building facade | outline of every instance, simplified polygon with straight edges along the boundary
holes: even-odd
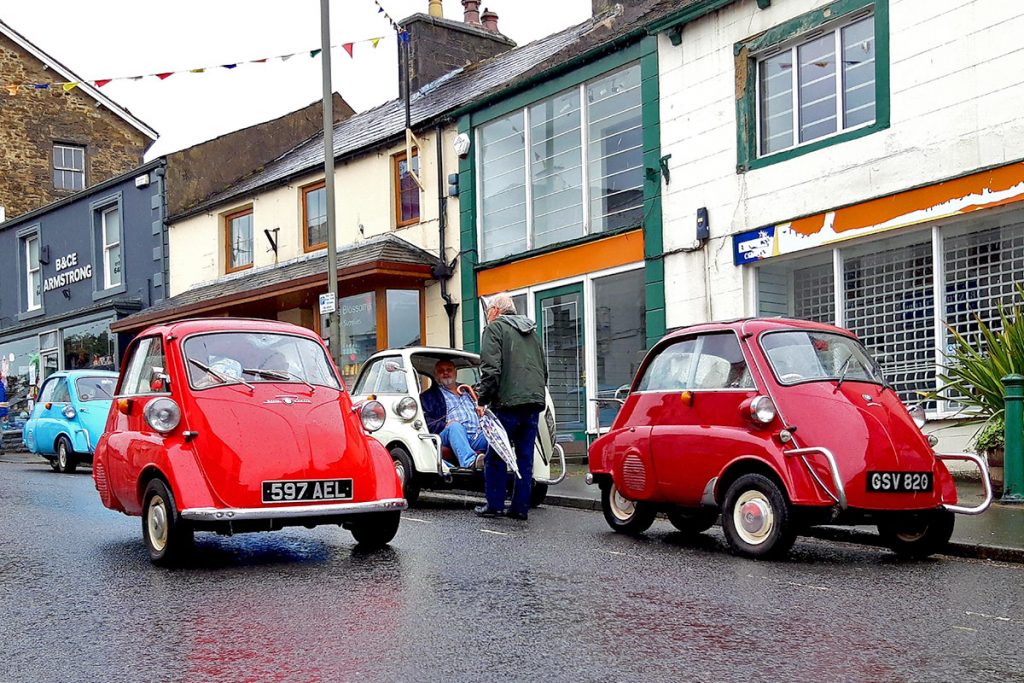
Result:
[[[1024,24],[1024,9],[998,0],[924,3],[889,0],[755,2],[751,0],[721,4],[715,13],[684,23],[661,22],[650,28],[658,34],[662,143],[673,179],[664,187],[666,306],[669,327],[747,315],[786,315],[834,323],[854,330],[880,362],[887,378],[907,403],[923,401],[934,418],[952,417],[957,407],[948,400],[932,398],[952,329],[969,334],[975,331],[974,316],[995,321],[999,303],[1012,300],[1024,270],[1024,124],[1017,113],[1024,96],[1024,62],[1013,38]],[[940,432],[945,449],[963,447],[966,430]],[[710,223],[710,240],[698,240],[695,231],[701,213]]]
[[[110,324],[163,298],[167,264],[163,216],[164,188],[162,161],[155,161],[0,225],[0,252],[4,261],[0,271],[0,378],[5,384],[13,417],[29,412],[41,381],[56,370],[89,368],[117,370],[121,353],[128,340],[110,332]]]
[[[41,50],[12,28],[0,20],[0,99],[0,223],[123,173],[142,164],[145,151],[157,138],[155,131]],[[79,83],[74,88],[50,87],[55,80]]]

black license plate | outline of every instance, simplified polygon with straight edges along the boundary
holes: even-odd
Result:
[[[929,472],[867,472],[867,492],[900,493],[931,492],[933,485],[933,473]]]
[[[298,480],[264,481],[262,485],[262,503],[282,503],[306,501],[310,502],[348,500],[352,498],[353,485],[351,479],[329,479],[325,480]]]

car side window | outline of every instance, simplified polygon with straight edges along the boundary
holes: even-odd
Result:
[[[408,393],[408,370],[402,370],[406,367],[404,360],[401,356],[388,356],[377,360],[362,374],[353,393],[360,394],[378,393],[389,394],[401,394]],[[387,365],[397,366],[393,371],[388,371]]]
[[[696,346],[696,339],[687,339],[675,343],[662,350],[648,366],[638,386],[637,391],[680,391],[687,388],[691,369],[691,364]]]
[[[53,378],[46,382],[43,387],[37,400],[37,403],[43,403],[52,402],[52,398],[56,387],[61,378]]]
[[[54,403],[70,403],[70,397],[66,379],[62,378],[56,383],[54,388],[52,398],[49,400]]]
[[[730,332],[703,336],[699,340],[699,353],[692,389],[698,390],[745,389],[754,388],[753,379],[735,335]]]
[[[165,372],[166,365],[162,347],[162,340],[158,337],[148,337],[139,341],[135,347],[126,369],[120,393],[128,395],[159,393],[151,388],[150,383],[151,376],[154,371]]]

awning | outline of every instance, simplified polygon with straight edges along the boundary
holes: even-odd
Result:
[[[158,302],[146,310],[114,322],[110,327],[113,332],[137,331],[150,325],[188,317],[200,317],[230,313],[230,309],[309,290],[324,290],[328,284],[327,257],[326,253],[305,257],[274,266],[248,270],[242,273],[229,275]],[[352,284],[370,284],[374,281],[393,279],[419,282],[435,279],[434,270],[441,263],[436,256],[392,234],[385,234],[339,248],[337,254],[339,288],[351,289]]]

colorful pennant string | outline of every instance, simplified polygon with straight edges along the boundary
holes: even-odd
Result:
[[[61,88],[64,92],[68,92],[83,84],[90,84],[100,89],[113,81],[137,81],[152,76],[162,81],[175,74],[186,73],[202,74],[212,69],[219,68],[231,70],[243,64],[264,64],[270,61],[278,61],[285,62],[298,55],[309,55],[312,59],[321,54],[322,49],[305,51],[232,63],[181,70],[131,76],[78,81],[58,81],[46,83],[12,83],[2,85],[9,95],[14,96],[21,91],[42,91]],[[354,57],[354,45],[367,42],[375,49],[384,37],[377,36],[370,38],[330,46],[334,48],[341,47],[350,57]],[[385,15],[399,33],[399,38],[404,42],[408,42],[408,33],[396,25],[377,2],[380,13]]]
[[[393,29],[398,35],[403,44],[409,42],[409,33],[397,23],[386,11],[379,1],[380,0],[374,0],[375,5],[378,7],[378,14],[383,14]]]

